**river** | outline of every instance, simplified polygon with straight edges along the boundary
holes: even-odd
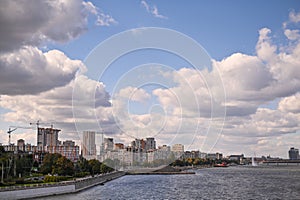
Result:
[[[74,194],[47,197],[42,199],[50,200],[54,199],[65,200],[74,200],[115,199],[286,199],[293,200],[300,199],[300,166],[259,166],[255,167],[239,166],[240,167],[217,168],[211,168],[195,170],[196,174],[192,175],[135,175],[125,176],[107,183],[103,186],[100,185],[78,193]]]

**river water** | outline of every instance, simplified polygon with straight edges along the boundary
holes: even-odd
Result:
[[[212,168],[195,170],[196,174],[192,175],[137,175],[125,176],[107,183],[103,186],[100,185],[75,194],[64,195],[48,197],[43,199],[75,200],[112,199],[277,199],[300,200],[300,166],[281,166],[247,167],[243,166],[242,167]]]

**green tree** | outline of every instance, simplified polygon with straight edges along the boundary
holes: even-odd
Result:
[[[100,174],[101,172],[101,165],[100,161],[99,161],[95,159],[92,159],[88,161],[89,167],[90,165],[90,172],[92,175],[96,174]]]
[[[63,156],[60,156],[54,163],[52,170],[52,174],[56,174],[65,176],[68,175],[73,175],[74,173],[74,165],[72,161]]]
[[[109,167],[103,163],[102,162],[100,169],[101,169],[101,173],[108,173],[113,171],[113,168]]]
[[[24,154],[20,154],[16,156],[15,155],[16,162],[15,160],[16,168],[16,175],[18,176],[19,174],[23,176],[28,175],[30,174],[34,161],[32,155]]]
[[[47,174],[52,173],[53,167],[56,162],[58,159],[59,158],[63,156],[60,154],[54,153],[56,154],[46,154],[43,160],[42,165],[40,169],[40,170],[43,174]]]

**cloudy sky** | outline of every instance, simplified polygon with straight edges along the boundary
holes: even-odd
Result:
[[[62,129],[60,140],[72,139],[80,143],[80,133],[84,130],[94,130],[115,138],[115,141],[127,144],[134,138],[155,137],[159,145],[181,143],[188,149],[198,149],[205,152],[222,152],[226,155],[244,153],[248,156],[257,155],[266,155],[287,157],[287,151],[293,146],[300,148],[300,7],[299,1],[215,1],[125,1],[108,1],[54,0],[50,1],[20,0],[5,0],[0,2],[0,143],[7,144],[8,140],[7,131],[10,126],[21,126],[28,127],[30,123],[39,120],[46,126],[52,123],[57,128]],[[12,143],[21,137],[27,142],[36,144],[35,130],[18,128],[12,135]]]

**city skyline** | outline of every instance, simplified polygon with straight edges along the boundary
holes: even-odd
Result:
[[[101,141],[96,142],[96,131],[84,131],[82,134],[82,139],[79,144],[74,141],[70,140],[62,141],[56,136],[60,130],[48,127],[49,128],[39,128],[39,131],[37,133],[37,138],[38,138],[35,144],[33,144],[26,142],[26,139],[20,138],[18,139],[16,145],[12,140],[10,145],[0,143],[1,147],[2,145],[6,151],[11,151],[16,153],[17,151],[32,152],[38,152],[59,153],[63,155],[71,155],[66,154],[65,150],[60,147],[66,146],[74,146],[77,152],[76,159],[81,155],[88,160],[93,159],[103,160],[100,155],[106,154],[108,150],[109,151],[115,151],[123,149],[129,152],[136,148],[145,150],[144,153],[153,152],[162,149],[167,149],[171,152],[180,152],[176,158],[178,158],[187,153],[197,152],[204,158],[215,157],[220,154],[220,155],[228,158],[236,156],[251,157],[259,158],[256,154],[252,155],[247,155],[241,151],[236,154],[227,155],[220,152],[204,152],[199,149],[185,149],[185,145],[180,143],[168,144],[157,144],[155,138],[136,138],[127,144],[120,143],[119,141],[114,141],[114,138],[108,137],[101,135],[102,138]],[[296,160],[300,158],[299,149],[294,147],[290,147],[289,151],[287,151],[287,158],[291,160]],[[280,159],[284,159],[281,157],[271,157],[275,155],[268,154],[270,155],[263,154],[260,158]],[[44,146],[40,143],[43,134],[45,134],[46,138],[44,142]],[[74,156],[73,154],[70,156]]]
[[[62,130],[58,137],[64,140],[74,140],[79,146],[82,141],[81,134],[83,130],[96,131],[96,145],[103,132],[107,138],[116,138],[119,143],[128,144],[135,138],[156,138],[157,144],[184,144],[186,149],[196,149],[206,152],[221,152],[227,155],[242,153],[251,156],[254,152],[257,156],[268,155],[288,158],[287,150],[291,147],[300,148],[300,69],[300,4],[294,0],[267,2],[203,1],[186,3],[182,1],[137,1],[131,2],[109,1],[85,1],[77,0],[66,2],[58,0],[53,2],[19,1],[4,1],[0,3],[0,20],[0,143],[6,144],[8,140],[7,132],[10,126],[26,127],[37,121],[53,124],[56,129]],[[20,128],[11,133],[12,141],[22,138],[35,145],[37,139],[36,131]]]

